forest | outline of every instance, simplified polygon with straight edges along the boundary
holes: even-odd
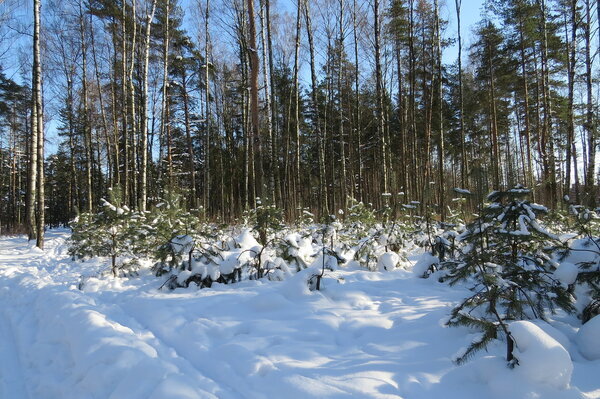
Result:
[[[553,209],[566,209],[569,202],[595,207],[597,199],[596,129],[598,110],[598,2],[587,0],[485,0],[479,20],[468,33],[461,26],[461,13],[471,4],[457,0],[451,5],[434,0],[306,0],[276,3],[265,0],[35,0],[31,6],[8,0],[0,4],[0,65],[17,62],[19,66],[0,73],[0,224],[3,231],[25,231],[42,246],[44,225],[65,225],[79,213],[97,211],[111,190],[118,187],[124,205],[145,212],[174,192],[183,195],[185,207],[209,220],[235,224],[245,212],[265,203],[278,208],[287,222],[296,220],[308,211],[320,221],[331,215],[343,215],[355,200],[382,209],[397,204],[415,208],[422,214],[429,208],[441,222],[457,207],[472,207],[455,199],[462,189],[483,195],[520,184],[532,188],[532,199]],[[450,20],[458,34],[447,31]]]
[[[32,0],[0,0],[0,338],[0,398],[252,399],[257,398],[491,398],[600,399],[600,205],[597,125],[600,94],[600,0]]]

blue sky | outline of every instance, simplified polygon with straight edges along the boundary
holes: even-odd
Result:
[[[469,46],[471,42],[472,31],[474,26],[481,18],[481,10],[484,0],[462,0],[461,13],[461,27],[463,46],[463,60],[464,60]],[[457,38],[457,32],[455,0],[445,0],[445,4],[441,3],[442,13],[442,17],[448,19],[449,23],[446,31],[445,36],[449,38]],[[451,63],[455,61],[458,53],[458,45],[457,44],[445,50],[444,56],[444,63]]]
[[[461,29],[463,37],[463,60],[465,60],[469,46],[471,42],[472,31],[474,26],[481,18],[481,10],[484,0],[462,0],[461,15]],[[18,81],[20,80],[18,69],[19,65],[19,58],[18,54],[20,45],[28,46],[24,41],[31,40],[30,37],[15,35],[16,41],[12,42],[10,50],[4,55],[0,61],[6,74]],[[16,27],[20,30],[27,30],[28,22],[30,20],[31,8],[28,3],[23,4],[22,2],[11,0],[0,0],[0,11],[6,11],[7,5],[11,7],[20,21],[25,21],[19,26]],[[457,38],[457,29],[455,5],[455,0],[441,0],[440,4],[441,10],[441,16],[449,21],[445,34],[447,38]],[[444,50],[444,62],[450,64],[455,62],[458,52],[457,44],[456,44]],[[55,123],[51,122],[46,126],[49,131],[49,153],[55,152],[56,147],[55,138],[53,134],[55,127]],[[295,0],[280,0],[279,6],[285,10],[287,3],[291,3]],[[189,3],[196,3],[189,0],[182,0],[181,3],[185,8],[189,7]],[[0,49],[0,55],[4,52],[5,48]],[[43,4],[48,2],[43,0]],[[7,45],[6,41],[3,45]]]

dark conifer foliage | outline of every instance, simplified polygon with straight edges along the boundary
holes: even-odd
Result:
[[[467,41],[465,22],[461,18],[460,60],[448,59],[449,47],[455,45],[452,21],[461,17],[465,3],[456,0],[451,13],[435,0],[351,1],[303,1],[281,4],[240,0],[93,0],[41,1],[40,69],[32,68],[33,55],[22,63],[22,78],[0,76],[1,225],[5,229],[30,223],[48,213],[48,224],[68,223],[79,211],[98,210],[111,188],[120,187],[129,208],[147,210],[167,191],[180,191],[186,209],[202,209],[209,219],[232,222],[257,205],[256,198],[281,210],[284,219],[295,220],[306,207],[321,221],[357,200],[384,210],[389,194],[402,195],[404,202],[418,201],[421,215],[427,208],[444,220],[454,206],[452,188],[475,189],[481,172],[486,176],[485,190],[504,190],[520,183],[532,188],[532,199],[553,209],[561,206],[564,193],[593,207],[597,196],[596,134],[598,58],[594,52],[598,16],[590,0],[518,0],[485,2]],[[33,120],[46,130],[53,145],[45,161],[31,168],[42,148],[27,141],[36,137]],[[27,183],[27,174],[36,175],[46,164],[48,181],[40,187]],[[30,83],[40,84],[46,104],[41,104]],[[38,194],[45,187],[49,204],[42,206]],[[8,43],[0,43],[1,57],[14,61],[2,51]]]
[[[546,312],[560,308],[570,312],[574,311],[572,294],[554,276],[553,272],[558,264],[552,255],[565,246],[556,235],[547,230],[540,218],[548,212],[545,207],[528,201],[523,198],[530,194],[530,190],[519,186],[505,191],[493,191],[488,197],[490,204],[480,211],[479,215],[458,238],[463,248],[455,258],[442,262],[441,267],[448,271],[441,279],[452,284],[462,281],[473,282],[473,294],[452,310],[447,326],[469,326],[481,331],[481,335],[473,341],[467,349],[456,358],[457,363],[465,362],[475,351],[484,348],[492,340],[502,335],[510,342],[507,323],[514,320],[535,319],[546,319]]]

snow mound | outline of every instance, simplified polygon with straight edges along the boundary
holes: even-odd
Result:
[[[564,262],[554,271],[554,278],[558,280],[565,287],[566,287],[572,284],[576,281],[579,271],[577,266],[575,264],[568,262]]]
[[[171,246],[174,252],[179,255],[189,253],[193,249],[194,245],[194,240],[191,236],[187,235],[181,235],[175,237],[171,239]]]
[[[236,239],[236,241],[240,247],[240,248],[247,249],[258,248],[262,247],[260,245],[256,240],[251,233],[251,229],[244,229]]]
[[[224,260],[219,263],[220,273],[225,275],[230,274],[240,267],[240,263],[237,253],[233,252],[229,252],[224,256]]]
[[[92,391],[98,397],[124,398],[129,397],[156,397],[173,399],[188,398],[215,398],[214,394],[202,390],[198,381],[188,379],[184,381],[185,376],[177,365],[162,356],[154,345],[152,333],[148,333],[144,336],[130,327],[120,323],[116,319],[126,320],[127,316],[123,314],[114,319],[105,314],[99,312],[93,301],[80,292],[45,288],[44,293],[44,300],[38,300],[33,307],[33,313],[43,329],[36,336],[28,362],[38,367],[39,376],[32,393],[34,397],[63,398],[84,398]],[[180,382],[179,391],[161,392],[161,384],[156,385],[158,381],[168,382],[173,379]],[[49,359],[55,367],[65,369],[51,373],[44,369],[44,359]],[[55,383],[57,378],[65,378],[64,385],[68,390]],[[218,390],[213,382],[205,379],[209,389]],[[186,391],[189,395],[183,396],[176,393]]]
[[[439,258],[429,253],[424,253],[413,267],[413,272],[417,277],[422,277],[429,268],[433,265],[439,263]]]
[[[394,252],[385,252],[378,257],[377,264],[377,269],[380,271],[390,271],[395,269],[399,262],[400,258],[398,254]]]
[[[547,334],[555,340],[561,345],[568,351],[570,355],[573,347],[571,340],[561,331],[547,322],[543,320],[531,320],[532,324],[533,323],[541,329]]]
[[[569,354],[565,348],[557,341],[532,322],[528,321],[515,321],[508,326],[515,343],[514,356],[518,359],[519,365],[515,367],[515,371],[520,374],[527,380],[551,386],[560,389],[565,389],[569,387],[573,366]]]
[[[587,360],[596,360],[600,359],[600,316],[595,316],[580,328],[576,337],[576,341],[580,352]]]

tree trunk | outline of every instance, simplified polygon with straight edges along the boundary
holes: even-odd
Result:
[[[358,47],[358,34],[357,30],[358,26],[357,19],[357,0],[353,0],[353,30],[354,52],[355,74],[355,96],[354,100],[355,114],[355,125],[354,132],[356,140],[357,172],[357,192],[359,201],[363,200],[362,188],[363,182],[363,167],[361,141],[362,139],[361,116],[360,102],[359,79],[359,70]]]
[[[40,0],[34,0],[34,23],[33,58],[33,79],[32,79],[34,102],[33,106],[35,114],[32,116],[35,118],[34,127],[37,131],[32,134],[32,151],[37,153],[33,167],[37,169],[37,173],[33,176],[37,175],[37,181],[32,184],[38,184],[35,193],[35,197],[37,197],[36,238],[36,246],[42,250],[44,246],[45,209],[44,186],[44,137],[43,114],[42,81],[42,72],[40,56]],[[31,191],[30,195],[34,195]]]
[[[379,144],[380,156],[381,189],[381,193],[387,193],[388,189],[387,152],[384,128],[383,93],[381,59],[380,28],[380,23],[379,0],[374,0],[374,29],[375,43],[374,41],[375,59],[376,89],[377,123],[377,132]]]
[[[121,150],[123,154],[122,159],[122,178],[120,179],[123,185],[123,197],[127,200],[129,193],[129,156],[128,125],[128,117],[127,106],[128,102],[127,79],[127,26],[126,21],[127,17],[126,10],[127,2],[123,0],[121,13],[122,53],[121,57],[122,61],[121,76],[122,74],[121,89],[122,102],[121,107],[122,124],[121,129]]]
[[[528,186],[532,188],[532,196],[535,201],[535,190],[533,189],[535,184],[533,165],[532,159],[531,142],[530,116],[529,91],[527,68],[527,60],[525,51],[524,22],[521,15],[519,17],[519,27],[520,49],[521,71],[523,86],[524,116],[524,122],[527,158],[527,178],[526,182]]]
[[[547,160],[547,166],[545,180],[546,181],[547,203],[551,208],[555,208],[557,194],[556,171],[554,148],[554,136],[552,130],[552,106],[549,77],[548,44],[548,33],[546,15],[546,9],[545,0],[541,0],[540,4],[542,20],[542,51],[541,55],[543,107],[544,108],[543,121],[543,133],[546,138],[547,148],[544,149]]]
[[[461,18],[461,10],[462,0],[455,0],[455,4],[457,20],[458,51],[458,72],[459,94],[459,123],[461,146],[461,185],[464,189],[468,189],[468,181],[467,177],[468,165],[468,161],[466,151],[466,147],[464,125],[464,110],[463,87],[462,52]]]
[[[311,97],[313,116],[313,123],[317,144],[317,150],[319,178],[319,213],[321,216],[325,215],[329,207],[328,202],[328,197],[326,185],[324,147],[323,133],[321,129],[320,114],[320,109],[317,92],[318,86],[316,71],[314,40],[309,5],[309,0],[304,0],[305,8],[305,12],[306,26],[309,45],[311,78]]]
[[[346,157],[344,133],[344,115],[343,82],[344,66],[343,62],[344,50],[344,27],[343,23],[344,13],[344,0],[339,0],[339,17],[338,60],[337,82],[338,98],[339,126],[338,137],[340,149],[340,166],[341,172],[340,195],[340,202],[342,209],[347,210],[347,174]]]
[[[168,90],[169,84],[168,79],[169,57],[170,33],[169,18],[170,20],[170,0],[166,0],[165,11],[166,12],[163,49],[163,69],[162,90],[161,113],[161,136],[167,139],[167,157],[168,189],[170,192],[173,188],[173,178],[170,137],[168,103]]]
[[[571,189],[571,170],[572,160],[576,159],[575,142],[574,100],[575,75],[576,63],[577,31],[577,0],[570,0],[570,21],[571,37],[569,40],[567,17],[565,12],[565,40],[569,55],[569,59],[567,64],[568,70],[568,86],[567,125],[566,165],[565,180],[565,186],[563,195],[569,196]],[[574,166],[575,172],[577,169],[577,164],[575,161]],[[576,180],[576,192],[578,192],[578,183]]]
[[[154,18],[156,8],[157,0],[153,0],[150,13],[146,17],[146,27],[144,38],[144,47],[142,77],[142,87],[140,121],[140,133],[141,137],[140,150],[141,156],[139,192],[139,207],[142,212],[146,211],[147,207],[147,180],[148,158],[148,134],[147,129],[148,97],[148,79],[149,59],[151,32],[152,21]]]
[[[302,4],[301,0],[298,0],[297,8],[296,23],[295,49],[294,62],[294,124],[295,128],[294,135],[294,139],[295,143],[294,148],[294,174],[293,174],[295,190],[293,194],[293,201],[292,214],[296,217],[297,208],[302,207],[300,179],[300,154],[301,150],[300,145],[300,121],[299,108],[300,104],[299,83],[299,59],[301,24],[301,16]]]
[[[271,118],[273,126],[273,129],[270,148],[266,149],[271,152],[270,158],[273,166],[273,176],[275,191],[275,196],[274,203],[277,203],[277,199],[283,206],[280,180],[280,176],[277,157],[277,153],[278,125],[279,125],[277,117],[277,99],[275,94],[274,75],[275,70],[274,65],[273,51],[271,29],[270,6],[270,0],[265,0],[265,6],[267,38],[269,73],[269,79],[271,83],[270,87],[271,111]]]
[[[131,131],[130,138],[130,152],[129,156],[130,162],[127,167],[131,168],[130,172],[130,184],[129,182],[130,192],[125,197],[125,204],[135,205],[137,196],[137,158],[136,154],[137,142],[137,135],[139,131],[137,128],[136,105],[136,101],[134,81],[134,72],[136,61],[137,31],[137,0],[132,0],[132,24],[133,30],[131,46],[129,72],[129,107]]]
[[[85,41],[85,19],[82,3],[80,0],[79,5],[79,21],[82,61],[81,68],[83,111],[83,124],[82,124],[86,158],[86,197],[87,212],[92,212],[93,208],[93,200],[92,167],[92,149],[91,130],[89,114],[88,97],[87,64],[87,47]]]
[[[204,28],[205,32],[205,47],[204,51],[205,63],[205,110],[205,125],[206,127],[204,145],[204,174],[203,178],[204,182],[203,193],[203,204],[205,211],[209,211],[209,199],[211,184],[210,162],[211,160],[211,136],[210,113],[210,90],[209,71],[210,39],[209,23],[210,13],[210,1],[206,0],[205,17],[205,24]]]
[[[275,192],[274,167],[272,150],[273,146],[273,118],[271,88],[273,83],[269,76],[267,48],[271,45],[266,41],[268,28],[267,25],[270,22],[266,19],[265,0],[260,0],[261,41],[264,88],[267,123],[267,128],[265,144],[265,158],[267,187],[268,199],[268,203],[277,204]],[[300,12],[301,5],[299,4],[298,12]]]
[[[116,160],[116,157],[118,153],[118,143],[112,140],[109,134],[108,122],[105,109],[104,107],[103,94],[96,51],[94,29],[91,22],[91,14],[90,17],[90,34],[92,55],[97,88],[98,92],[99,106],[102,120],[102,124],[106,145],[106,150],[108,161],[108,167],[109,187],[113,187],[114,183],[116,179],[115,176],[118,175],[118,164]]]
[[[596,145],[592,87],[593,83],[592,58],[591,53],[591,30],[592,28],[590,0],[585,0],[585,24],[584,28],[585,50],[585,65],[586,69],[585,76],[587,100],[586,107],[586,118],[585,127],[587,134],[587,148],[588,152],[587,157],[588,161],[585,180],[586,188],[586,202],[588,206],[595,207],[596,202],[595,181],[595,155]]]
[[[446,212],[445,208],[444,171],[444,149],[443,98],[442,64],[441,35],[438,0],[434,0],[435,23],[437,55],[437,88],[438,92],[439,132],[438,155],[439,189],[439,201],[440,217],[442,221],[444,221]]]
[[[251,132],[254,154],[254,190],[259,197],[262,197],[262,168],[261,145],[259,126],[258,80],[259,68],[259,62],[258,51],[256,45],[256,34],[255,19],[254,0],[247,0],[248,24],[249,31],[248,34],[248,52],[250,68],[250,100]]]
[[[77,171],[75,161],[75,148],[74,137],[75,131],[73,105],[73,86],[72,75],[74,75],[74,68],[69,68],[69,75],[67,78],[67,118],[69,139],[70,163],[71,180],[70,183],[70,198],[71,198],[69,206],[70,208],[75,207],[80,210],[79,199],[79,188],[77,176]],[[70,209],[70,214],[72,214],[73,209]]]
[[[28,162],[27,204],[26,208],[28,232],[28,240],[36,238],[36,205],[37,193],[38,153],[37,148],[39,127],[38,126],[39,120],[37,116],[38,110],[38,97],[37,92],[39,89],[39,80],[41,76],[41,72],[39,55],[40,47],[39,43],[40,5],[40,0],[33,0],[34,14],[33,58],[32,81],[32,105],[31,118],[32,124],[31,135],[28,141],[27,147],[28,153]]]
[[[186,138],[188,147],[188,151],[190,180],[190,192],[189,205],[193,210],[196,206],[196,181],[195,158],[190,122],[189,103],[187,88],[187,78],[184,66],[182,77],[182,93],[184,105],[184,121]]]

